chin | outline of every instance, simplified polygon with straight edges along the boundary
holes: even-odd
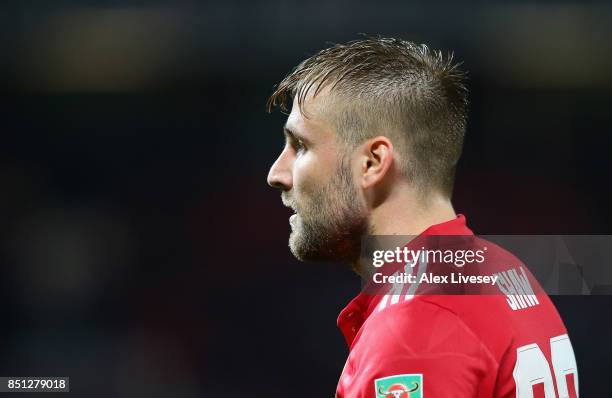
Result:
[[[318,262],[337,261],[339,260],[330,250],[322,248],[317,249],[312,247],[307,247],[307,245],[299,244],[299,240],[297,237],[294,239],[290,239],[289,246],[291,252],[297,260],[304,262]]]
[[[304,249],[303,244],[300,244],[300,237],[296,231],[294,231],[290,234],[289,243],[289,247],[291,252],[296,259],[303,262],[312,260],[307,250]]]
[[[305,254],[302,245],[299,244],[299,236],[297,232],[298,231],[292,231],[289,237],[289,247],[291,252],[295,258],[301,261],[308,261],[308,259],[303,255]]]

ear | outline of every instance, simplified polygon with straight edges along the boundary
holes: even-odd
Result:
[[[375,185],[385,178],[392,166],[394,157],[394,151],[392,143],[386,136],[378,136],[367,141],[363,145],[363,149],[361,158],[361,184],[364,189],[371,187]]]

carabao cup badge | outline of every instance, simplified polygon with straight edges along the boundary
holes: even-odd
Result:
[[[377,379],[375,381],[376,398],[423,398],[423,378],[422,374],[404,374],[402,375],[395,375]]]

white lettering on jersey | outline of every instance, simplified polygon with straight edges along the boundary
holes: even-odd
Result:
[[[539,305],[539,302],[528,279],[523,267],[519,267],[518,270],[514,268],[494,274],[492,275],[498,277],[497,285],[501,292],[507,296],[507,302],[512,310],[519,310]]]

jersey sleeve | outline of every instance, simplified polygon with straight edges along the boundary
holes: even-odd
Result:
[[[371,316],[367,321],[371,323],[358,338],[355,343],[360,345],[359,349],[352,349],[357,355],[350,355],[346,365],[345,374],[350,376],[341,381],[342,396],[346,398],[409,398],[426,396],[430,398],[447,397],[462,398],[482,396],[483,392],[493,390],[494,380],[490,381],[486,376],[497,372],[497,364],[492,355],[468,327],[451,311],[431,303],[416,300],[391,306]],[[401,390],[408,394],[402,396]]]

